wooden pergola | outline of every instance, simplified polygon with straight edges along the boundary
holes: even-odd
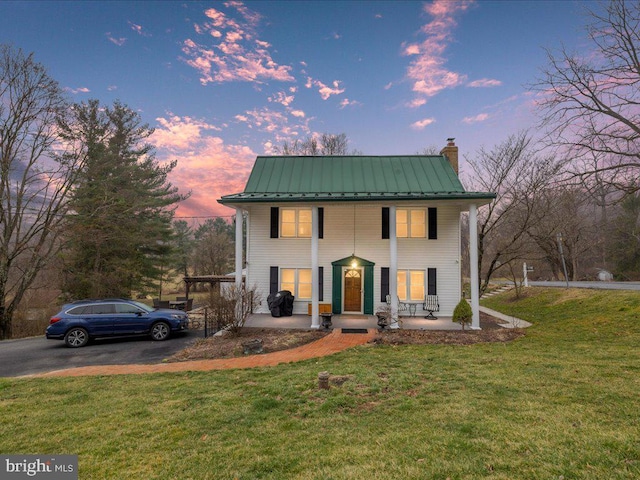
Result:
[[[216,288],[219,293],[220,289],[220,283],[235,283],[235,276],[221,275],[202,275],[198,276],[186,276],[182,278],[185,283],[186,291],[186,299],[189,300],[189,293],[192,285],[199,283],[206,283],[210,284],[212,289]],[[243,282],[245,280],[243,276]]]

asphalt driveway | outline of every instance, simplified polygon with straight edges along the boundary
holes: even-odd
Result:
[[[82,348],[67,348],[63,341],[53,340],[47,340],[44,336],[25,339],[0,341],[0,377],[12,377],[53,371],[72,367],[104,365],[155,364],[181,350],[198,338],[203,336],[202,331],[195,330],[175,334],[166,341],[156,342],[147,337],[131,337],[112,339],[97,340]]]

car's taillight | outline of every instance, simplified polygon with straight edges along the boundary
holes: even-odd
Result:
[[[59,317],[51,317],[50,322],[50,324],[53,324],[61,320],[61,318]]]

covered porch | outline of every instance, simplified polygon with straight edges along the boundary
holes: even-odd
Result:
[[[310,316],[306,315],[296,315],[285,317],[273,317],[269,314],[251,314],[247,319],[245,326],[255,328],[310,329]],[[462,330],[461,325],[452,321],[451,317],[439,317],[435,320],[426,319],[421,317],[408,317],[400,317],[403,329],[422,330]],[[378,329],[377,318],[375,315],[362,315],[338,314],[332,316],[332,329],[351,328]]]

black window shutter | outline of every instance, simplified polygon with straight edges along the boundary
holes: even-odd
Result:
[[[324,217],[324,208],[319,206],[318,211],[318,224],[319,238],[322,239],[323,237]]]
[[[389,207],[382,207],[382,239],[389,239],[390,237],[390,232],[389,217],[390,213],[389,211]]]
[[[319,292],[319,301],[322,302],[323,300],[323,268],[321,265],[319,268],[319,284],[318,288]]]
[[[278,281],[278,276],[279,270],[277,266],[271,266],[270,269],[270,294],[274,294],[274,295],[278,292],[279,288]]]
[[[428,208],[428,239],[437,239],[437,208],[433,207]]]
[[[428,280],[427,283],[427,294],[430,295],[437,295],[436,273],[436,269],[434,268],[428,268],[427,273]]]
[[[278,238],[279,230],[279,208],[277,207],[271,207],[271,217],[270,234],[270,238]]]
[[[385,303],[387,299],[387,295],[389,295],[389,283],[390,269],[387,267],[381,267],[381,301]]]

